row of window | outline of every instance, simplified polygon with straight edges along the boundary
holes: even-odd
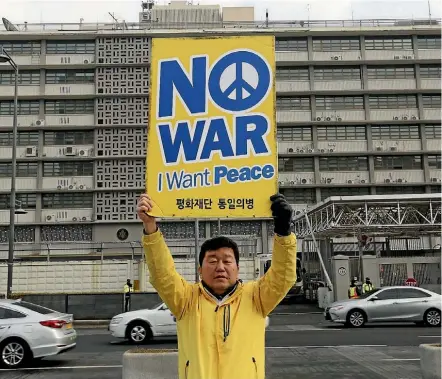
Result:
[[[312,47],[314,52],[328,51],[332,52],[341,51],[356,51],[361,50],[361,40],[359,37],[341,38],[343,37],[330,38],[314,37],[312,40]],[[369,37],[365,37],[365,50],[413,50],[413,41],[411,37],[379,37],[375,38]],[[308,51],[308,38],[294,38],[288,37],[286,38],[277,38],[275,44],[276,51]],[[417,49],[441,49],[441,37],[438,35],[430,36],[417,36]]]
[[[371,109],[401,109],[418,108],[417,104],[418,100],[416,95],[373,95],[368,97],[368,104]],[[364,109],[364,96],[315,96],[315,104],[317,110],[341,110],[348,109],[352,110],[356,109],[360,110]],[[311,110],[311,98],[308,96],[299,96],[297,97],[276,97],[276,106],[277,110]],[[424,108],[441,108],[441,95],[422,95],[422,104]]]
[[[362,70],[360,66],[346,66],[342,67],[313,67],[313,77],[315,81],[350,80],[362,80]],[[368,66],[367,71],[367,79],[371,80],[384,79],[415,79],[416,75],[415,66],[405,66]],[[301,81],[306,81],[310,79],[309,67],[281,67],[276,70],[276,80]],[[419,70],[419,74],[422,79],[428,79],[441,78],[441,65],[420,65]]]
[[[317,126],[317,141],[356,140],[367,140],[366,126]],[[420,127],[416,125],[371,125],[372,140],[397,139],[421,139]],[[301,127],[277,128],[277,138],[281,141],[313,141],[312,127],[308,126],[299,126]],[[424,125],[426,139],[441,139],[441,125]]]
[[[42,209],[60,209],[83,208],[93,208],[93,193],[51,193],[42,195]],[[290,188],[288,189],[280,189],[281,192],[291,204],[312,204],[316,203],[316,188]],[[370,187],[352,187],[346,186],[344,187],[326,187],[320,189],[321,197],[321,201],[332,196],[347,196],[370,195]],[[376,193],[381,195],[394,194],[416,194],[425,193],[425,186],[389,186],[385,187],[375,187]],[[22,208],[27,209],[36,209],[37,195],[30,193],[19,193],[16,198],[21,204]],[[9,209],[9,194],[0,194],[0,210],[4,210]],[[432,185],[430,188],[431,193],[441,193],[441,187]]]
[[[66,41],[46,40],[46,54],[96,54],[96,46],[95,41],[91,40]],[[361,46],[360,37],[347,37],[349,38],[337,37],[333,38],[313,37],[312,42],[313,51],[331,51],[360,50]],[[365,50],[413,50],[413,41],[411,37],[365,37]],[[5,49],[9,54],[16,55],[41,54],[41,41],[0,41],[0,49]],[[308,51],[308,45],[307,38],[276,38],[276,51]],[[417,49],[441,49],[441,37],[438,35],[430,35],[428,36],[417,36]]]
[[[43,144],[47,146],[78,145],[90,145],[94,144],[94,130],[78,131],[45,131],[43,135]],[[317,126],[317,141],[367,140],[366,126]],[[420,127],[416,125],[371,125],[372,140],[421,139]],[[277,138],[281,141],[312,141],[312,127],[308,126],[298,126],[300,127],[281,128],[277,128]],[[17,146],[34,146],[39,144],[39,132],[33,131],[31,132],[18,132],[17,141]],[[440,125],[425,125],[424,129],[426,139],[441,139],[441,131],[442,129]],[[12,132],[0,132],[0,146],[12,146]]]
[[[356,157],[351,156],[347,157],[319,157],[319,171],[368,171],[368,157]],[[376,156],[374,159],[374,170],[390,170],[413,169],[422,169],[422,156]],[[296,158],[290,157],[288,158],[279,158],[278,163],[279,172],[314,172],[314,158],[310,157]],[[428,164],[430,168],[437,169],[441,168],[441,155],[428,155]]]
[[[93,162],[67,162],[43,162],[43,177],[93,176],[94,172],[94,167]],[[366,171],[369,169],[368,164],[368,157],[340,156],[342,157],[319,157],[319,171]],[[383,170],[418,169],[422,169],[422,156],[376,156],[374,159],[374,170]],[[279,158],[279,172],[314,172],[314,157],[308,157],[298,158],[290,157],[285,158]],[[19,162],[16,167],[18,177],[37,177],[38,169],[38,162]],[[10,178],[12,174],[12,163],[0,163],[0,177],[5,178]],[[430,168],[441,169],[441,155],[428,155],[428,164]]]
[[[280,191],[286,198],[289,203],[294,204],[314,204],[317,202],[316,197],[316,189],[312,188],[290,188],[288,189],[280,189]],[[359,196],[372,194],[369,187],[328,187],[320,189],[320,201],[324,200],[329,197],[336,196]],[[388,186],[384,187],[375,187],[376,194],[381,195],[406,194],[422,194],[426,192],[424,186]],[[441,193],[441,186],[430,186],[431,193]]]
[[[94,83],[95,74],[94,70],[47,70],[45,77],[45,84],[75,84]],[[21,85],[40,85],[40,71],[19,71],[18,84]],[[15,82],[15,74],[11,71],[0,71],[0,85],[13,85]]]

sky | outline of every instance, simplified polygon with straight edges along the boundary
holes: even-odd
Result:
[[[268,8],[270,20],[348,20],[352,19],[429,18],[428,3],[430,4],[432,18],[441,18],[441,0],[296,0],[194,0],[193,4],[219,4],[223,6],[255,6],[255,19],[261,21],[265,19],[265,13]],[[141,0],[10,0],[0,0],[0,17],[5,17],[15,24],[30,23],[78,23],[82,18],[84,23],[94,22],[113,22],[108,12],[112,13],[119,21],[138,22],[138,14],[141,9]],[[158,0],[158,5],[166,5],[170,1]]]

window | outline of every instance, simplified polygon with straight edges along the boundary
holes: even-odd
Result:
[[[8,308],[0,307],[0,320],[3,319],[9,319],[22,318],[26,317],[26,315],[22,313]]]
[[[48,114],[94,114],[94,100],[57,100],[53,101],[48,99],[45,103],[45,113]]]
[[[18,100],[18,115],[38,115],[40,108],[39,101],[34,101]],[[13,115],[14,111],[14,101],[0,101],[0,115]]]
[[[303,51],[307,52],[308,48],[307,47],[307,38],[277,38],[275,42],[275,51]]]
[[[386,289],[388,290],[381,291],[376,294],[376,296],[378,299],[379,300],[388,300],[397,299],[398,296],[397,291],[396,289]]]
[[[352,156],[348,157],[319,157],[319,171],[363,171],[368,170],[368,157],[355,157]]]
[[[86,145],[94,143],[94,131],[64,131],[44,132],[44,145]]]
[[[375,170],[395,170],[416,169],[422,169],[422,161],[421,156],[376,156],[374,160],[374,166]]]
[[[21,146],[38,145],[38,139],[39,133],[37,132],[18,132],[17,139],[17,146]],[[12,146],[12,132],[0,132],[0,146]]]
[[[17,177],[37,177],[38,166],[37,162],[21,162],[17,164],[16,169],[16,173]],[[0,163],[0,177],[4,177],[9,178],[12,176],[12,163]]]
[[[430,186],[430,193],[441,193],[442,191],[442,189],[440,185],[436,185],[438,186]]]
[[[46,84],[73,84],[90,83],[94,83],[94,70],[47,70],[46,73]]]
[[[66,162],[43,162],[43,176],[48,177],[78,176],[93,176],[93,162],[73,162],[70,161]]]
[[[398,298],[402,299],[413,298],[423,298],[430,297],[432,296],[422,291],[417,289],[404,287],[404,288],[397,289],[398,293]]]
[[[40,55],[41,53],[41,43],[38,41],[16,41],[10,42],[4,41],[0,41],[0,50],[4,49],[9,55],[35,55],[33,54]]]
[[[367,71],[368,79],[415,79],[415,71],[413,66],[398,66],[396,67],[392,66],[387,67],[368,67]]]
[[[417,42],[418,46],[418,49],[441,49],[441,36],[438,36],[435,35],[431,36],[418,36]]]
[[[428,163],[430,168],[441,169],[441,155],[429,155],[428,158]]]
[[[314,79],[323,81],[340,80],[361,80],[361,74],[360,67],[353,67],[349,66],[347,67],[337,67],[333,68],[325,67],[319,67],[314,69]]]
[[[425,193],[425,187],[415,186],[407,186],[397,185],[399,186],[385,187],[377,187],[376,190],[376,194],[381,195],[385,195],[404,194],[418,194]]]
[[[386,140],[397,139],[420,139],[420,135],[419,126],[415,125],[372,125],[372,138],[375,140],[381,140],[388,139]]]
[[[19,71],[18,81],[18,85],[38,85],[40,82],[40,71]],[[0,71],[0,85],[15,85],[15,75],[13,71]]]
[[[20,202],[22,208],[25,209],[35,209],[36,207],[36,194],[30,194],[18,193],[17,192],[16,197],[17,202]],[[10,198],[9,194],[0,194],[0,209],[9,209],[10,202]]]
[[[298,81],[302,80],[307,81],[309,80],[309,69],[307,68],[291,68],[281,67],[276,70],[276,80]]]
[[[436,78],[441,78],[441,65],[421,65],[420,68],[420,76],[422,79],[429,78],[431,79]]]
[[[332,110],[353,109],[364,109],[364,105],[363,96],[316,96],[316,108],[319,110]]]
[[[46,54],[95,54],[95,41],[47,41]]]
[[[12,303],[13,305],[21,307],[44,315],[57,312],[53,310],[39,305],[38,305],[24,301],[20,301]]]
[[[427,139],[441,139],[441,125],[425,125],[425,134]]]
[[[282,189],[280,190],[281,192],[285,197],[288,202],[292,204],[311,204],[316,203],[316,198],[315,191],[316,190],[312,189],[296,188],[298,189]]]
[[[279,158],[278,163],[278,168],[280,172],[314,172],[314,158],[289,158]]]
[[[312,127],[291,127],[289,128],[277,128],[277,137],[279,141],[312,141]]]
[[[341,38],[333,38],[327,39],[317,38],[313,38],[313,51],[319,52],[324,51],[329,51],[333,52],[349,50],[360,50],[360,39],[356,37],[357,38],[349,38],[345,39]]]
[[[366,131],[365,126],[318,126],[317,129],[318,140],[329,140],[327,141],[336,140],[366,140]]]
[[[415,95],[392,95],[380,96],[374,95],[369,97],[369,104],[371,109],[398,109],[417,108],[417,99]]]
[[[413,50],[412,38],[398,38],[390,37],[388,38],[365,38],[365,46],[366,50]]]
[[[369,188],[365,187],[333,187],[329,188],[321,188],[321,200],[324,200],[329,197],[336,196],[354,196],[369,195]]]
[[[423,108],[441,108],[441,95],[422,95],[423,104]]]
[[[308,97],[278,97],[276,100],[276,108],[279,110],[309,110],[311,109],[310,104],[310,98]]]
[[[74,208],[93,208],[93,195],[89,193],[48,193],[42,195],[42,207],[45,209],[51,209]]]

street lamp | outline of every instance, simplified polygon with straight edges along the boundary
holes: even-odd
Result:
[[[16,209],[16,157],[17,133],[18,93],[18,77],[19,73],[17,65],[8,53],[3,48],[0,53],[0,63],[9,63],[14,70],[15,75],[14,86],[14,105],[13,122],[12,155],[12,168],[11,183],[10,206],[9,244],[8,254],[7,292],[7,298],[11,298],[12,292],[12,282],[13,266],[14,252],[15,230],[15,215],[19,210],[21,214],[22,209]]]

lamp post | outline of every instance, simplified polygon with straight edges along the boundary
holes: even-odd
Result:
[[[17,133],[18,93],[18,75],[19,73],[17,65],[8,53],[3,48],[0,53],[0,63],[9,63],[13,69],[15,74],[14,83],[14,111],[13,116],[12,161],[11,189],[10,200],[10,215],[8,256],[7,285],[7,298],[10,298],[12,293],[12,281],[13,267],[14,253],[15,231],[15,213],[23,213],[23,209],[17,209],[16,198],[16,164],[17,166],[16,157]]]

